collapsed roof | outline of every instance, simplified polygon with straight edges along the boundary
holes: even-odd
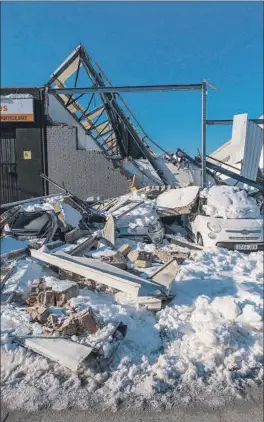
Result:
[[[107,158],[112,160],[123,172],[128,177],[132,175],[135,179],[135,184],[137,188],[149,185],[167,185],[184,187],[184,186],[201,184],[201,166],[199,161],[193,159],[185,153],[185,158],[188,163],[186,167],[179,170],[172,159],[167,155],[166,151],[151,139],[119,93],[101,92],[72,94],[59,93],[53,94],[57,99],[83,129],[95,142]],[[111,83],[99,65],[93,60],[80,43],[75,49],[57,69],[52,75],[46,86],[50,88],[80,88],[84,86],[94,88],[112,87]],[[252,170],[250,165],[245,165],[239,168],[231,166],[228,162],[223,163],[215,159],[218,154],[218,150],[208,157],[206,164],[209,185],[229,183],[223,173],[228,172],[227,176],[237,183],[241,174],[241,183],[250,182],[250,179],[257,182],[252,184],[258,189],[257,168],[252,177]],[[166,155],[166,159],[162,156],[154,153],[149,144],[153,144]],[[240,155],[244,156],[246,151],[243,143]],[[264,135],[258,132],[259,139]],[[258,157],[258,151],[253,157]],[[256,126],[252,122],[247,123]],[[230,142],[226,144],[229,148]],[[244,171],[246,167],[248,171]]]

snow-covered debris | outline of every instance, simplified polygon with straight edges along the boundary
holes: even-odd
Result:
[[[5,283],[2,289],[2,294],[7,295],[15,292],[19,294],[26,299],[31,289],[31,285],[34,280],[37,280],[43,275],[45,271],[42,264],[39,263],[34,260],[28,258],[21,260],[17,261],[14,267],[13,271],[11,275]]]
[[[214,186],[209,189],[205,189],[200,193],[200,197],[207,199],[207,204],[202,206],[206,214],[207,215],[213,217],[221,217],[227,219],[252,218],[260,218],[260,210],[255,199],[248,196],[245,190],[240,190],[239,188],[231,186]]]
[[[192,204],[193,204],[198,194],[200,188],[197,186],[191,186],[189,187],[177,189],[171,189],[170,191],[162,193],[162,194],[158,196],[156,204],[159,207],[166,207],[172,209],[174,209],[179,208],[179,209],[188,207]]]
[[[134,406],[143,403],[147,398],[152,405],[170,405],[174,402],[211,399],[220,401],[250,394],[250,388],[259,384],[262,380],[263,346],[262,318],[263,306],[263,256],[261,252],[245,255],[237,252],[217,248],[209,250],[191,252],[194,259],[185,260],[172,287],[175,297],[170,304],[155,315],[151,312],[130,304],[125,305],[117,304],[112,296],[86,289],[80,291],[79,296],[70,300],[70,304],[78,311],[91,307],[105,322],[104,333],[98,333],[97,340],[89,335],[90,344],[107,344],[104,340],[113,325],[121,321],[128,326],[127,335],[114,356],[107,378],[103,373],[92,376],[83,383],[70,372],[47,360],[18,349],[2,353],[2,400],[15,407],[25,407],[29,409],[37,409],[44,405],[55,408],[73,406],[89,407],[92,402],[102,403],[106,406],[114,406],[123,401]],[[28,322],[14,315],[9,321],[17,327],[14,320],[19,321],[19,326],[28,328]],[[5,323],[10,312],[10,307],[5,310]],[[84,344],[89,344],[87,339],[83,338]]]

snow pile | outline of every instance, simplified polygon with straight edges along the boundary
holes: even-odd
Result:
[[[186,207],[193,203],[195,200],[197,196],[199,191],[199,187],[197,186],[192,186],[188,187],[179,189],[172,189],[158,196],[156,203],[158,207],[166,207],[171,209],[175,209],[176,207],[183,208],[181,207]]]
[[[44,280],[47,287],[57,292],[62,292],[72,287],[78,285],[74,282],[69,280],[58,280],[56,277],[52,276],[44,276],[43,279]]]
[[[129,195],[129,199],[137,201],[143,201],[145,202],[128,212],[131,206],[131,202],[118,209],[117,211],[113,212],[113,216],[117,218],[116,223],[116,228],[128,228],[128,233],[132,233],[135,231],[139,234],[141,233],[140,229],[144,229],[142,231],[143,234],[146,230],[147,226],[156,224],[159,220],[159,217],[154,207],[153,201],[146,198],[146,195],[142,194],[133,194]],[[126,211],[127,211],[123,216],[122,214]]]
[[[28,258],[27,259],[19,260],[15,265],[10,276],[2,287],[1,293],[5,295],[16,292],[26,299],[31,289],[31,285],[34,280],[38,280],[44,273],[44,270],[42,265],[32,259]],[[45,272],[49,272],[48,268]]]
[[[147,400],[153,406],[169,406],[178,402],[188,403],[195,400],[221,402],[225,399],[250,395],[251,388],[262,382],[263,341],[262,323],[263,301],[263,257],[261,252],[245,255],[238,252],[215,248],[209,251],[192,252],[194,260],[186,260],[172,287],[176,297],[168,306],[155,315],[149,311],[134,306],[117,304],[111,295],[83,289],[77,298],[71,299],[70,304],[80,310],[90,307],[106,322],[106,327],[94,340],[94,344],[103,344],[113,326],[121,321],[128,326],[127,335],[114,356],[108,373],[99,373],[82,380],[57,364],[20,348],[2,352],[2,400],[14,407],[23,407],[28,409],[37,409],[44,406],[58,409],[74,406],[88,408],[95,402],[110,406],[116,406],[126,399],[126,405],[139,406]],[[28,328],[27,320],[9,307],[4,312],[5,328],[8,320],[13,329],[18,326]],[[2,341],[7,344],[6,331],[2,332]],[[83,341],[92,342],[91,337]]]
[[[256,218],[260,218],[260,211],[254,198],[248,197],[246,191],[232,186],[214,186],[209,189],[204,189],[200,194],[200,198],[207,198],[207,204],[202,206],[206,214],[207,215],[213,217],[221,217],[227,219],[235,219],[248,218],[252,219]]]

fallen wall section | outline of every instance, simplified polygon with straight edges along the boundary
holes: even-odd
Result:
[[[119,169],[116,169],[111,161],[106,159],[104,155],[101,151],[88,150],[88,151],[77,149],[78,140],[76,128],[70,126],[57,124],[59,125],[47,126],[47,147],[48,169],[48,174],[50,178],[66,188],[80,198],[84,200],[91,196],[98,196],[107,198],[124,194],[129,192],[129,184],[125,176],[121,174]],[[59,191],[51,185],[48,193],[55,193]]]

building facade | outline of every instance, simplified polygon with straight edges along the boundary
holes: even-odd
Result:
[[[45,89],[41,88],[1,88],[1,95],[0,169],[1,173],[0,190],[0,200],[2,204],[58,192],[53,186],[48,184],[41,179],[40,175],[41,171],[53,180],[84,200],[88,197],[93,196],[107,197],[116,196],[126,193],[129,189],[129,183],[125,177],[104,154],[90,136],[86,133],[77,120],[73,119],[71,115],[55,98],[46,96]]]

